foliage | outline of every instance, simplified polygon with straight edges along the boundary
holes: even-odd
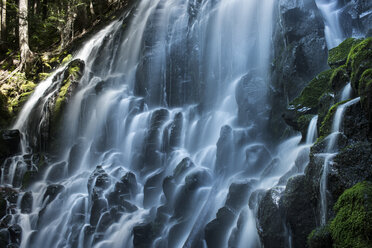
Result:
[[[338,213],[330,225],[331,234],[334,241],[334,248],[365,248],[372,247],[372,242],[371,238],[372,232],[372,183],[366,181],[357,184],[343,193],[339,198],[334,207],[334,211]]]
[[[328,64],[329,64],[331,68],[336,68],[346,63],[349,53],[353,46],[358,44],[362,41],[361,40],[352,38],[349,38],[344,41],[338,46],[334,48],[329,51]]]
[[[332,246],[332,239],[329,225],[324,225],[326,226],[322,226],[313,230],[308,237],[307,241],[309,248],[331,248]]]
[[[318,105],[319,99],[324,93],[330,91],[329,82],[330,79],[334,70],[330,69],[321,73],[312,80],[309,83],[301,93],[300,96],[293,100],[292,104],[290,105],[294,105],[297,109],[305,107],[312,108],[316,109]]]

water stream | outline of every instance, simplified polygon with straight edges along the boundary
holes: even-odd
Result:
[[[300,144],[301,136],[292,137],[276,147],[264,138],[268,116],[267,100],[272,44],[274,0],[141,0],[133,12],[114,22],[91,38],[73,58],[85,61],[85,70],[76,92],[70,101],[63,117],[63,128],[58,135],[58,152],[50,159],[42,179],[31,185],[28,193],[21,194],[17,211],[12,218],[12,223],[18,223],[22,228],[22,247],[170,247],[260,247],[255,216],[257,205],[248,207],[248,201],[252,192],[261,189],[266,190],[276,186],[281,193],[289,176],[304,173],[310,148],[317,138],[316,127],[317,115],[311,120],[305,144]],[[48,105],[59,79],[57,75],[66,69],[64,65],[39,85],[24,107],[13,128],[21,130],[23,137],[23,154],[9,159],[10,171],[1,173],[1,183],[19,187],[21,182],[14,182],[14,176],[27,164],[25,158],[30,155],[35,144],[44,148],[49,144],[38,140],[48,118]],[[22,198],[31,198],[32,206],[30,211],[22,211]],[[328,21],[328,29],[338,33],[334,19]],[[338,41],[338,34],[328,33],[332,40]],[[33,158],[32,166],[36,168],[37,161]]]

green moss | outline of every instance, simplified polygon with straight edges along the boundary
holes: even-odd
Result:
[[[69,79],[65,81],[63,86],[61,88],[59,92],[59,94],[56,100],[55,106],[54,109],[54,115],[56,118],[59,117],[60,113],[61,113],[62,107],[65,102],[67,93],[69,88],[72,83],[73,82]]]
[[[350,100],[346,100],[335,104],[330,108],[327,114],[322,122],[321,126],[319,130],[319,135],[324,137],[328,136],[331,132],[334,116],[335,112],[336,113],[338,106],[345,103],[349,101]]]
[[[39,81],[43,81],[47,79],[50,75],[50,73],[39,73],[38,75],[38,79]]]
[[[300,130],[305,134],[306,134],[306,131],[310,123],[310,122],[314,116],[315,115],[309,114],[304,114],[306,115],[301,115],[297,120],[297,124]]]
[[[335,205],[334,209],[337,214],[333,221],[331,222],[330,227],[331,234],[334,242],[333,247],[338,248],[365,248],[372,247],[372,242],[371,238],[372,232],[372,182],[361,182],[344,192],[339,198]]]
[[[36,84],[30,81],[25,82],[27,83],[22,84],[20,88],[22,91],[23,92],[31,92],[35,89],[36,85]]]
[[[71,54],[68,54],[67,56],[63,58],[62,63],[63,64],[65,64],[71,61],[73,57]]]
[[[331,248],[332,246],[332,239],[329,225],[324,226],[320,227],[312,231],[308,237],[307,241],[309,248]]]
[[[331,77],[329,82],[330,88],[331,88],[336,91],[340,91],[339,90],[350,81],[349,75],[346,65],[342,65],[334,70]]]
[[[349,38],[344,41],[338,46],[334,48],[329,51],[328,62],[329,66],[332,68],[336,68],[340,66],[345,64],[348,58],[349,53],[353,46],[358,45],[361,41],[362,40],[351,38]]]
[[[301,93],[299,97],[298,97],[292,101],[291,105],[293,105],[298,109],[305,107],[312,108],[310,109],[317,108],[319,98],[325,93],[330,91],[329,82],[333,72],[332,68],[331,70],[328,70],[321,73],[311,81],[310,82]]]
[[[367,69],[369,70],[365,70],[362,75],[359,84],[359,91],[358,93],[361,98],[361,103],[363,107],[368,108],[369,108],[368,99],[371,99],[372,97],[372,69]]]
[[[347,68],[352,71],[351,72],[351,81],[353,89],[357,92],[358,92],[359,84],[359,80],[364,71],[368,69],[372,68],[372,38],[367,38],[358,44],[353,46],[349,54],[347,61]]]

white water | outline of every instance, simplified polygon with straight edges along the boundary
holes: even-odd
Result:
[[[341,97],[340,101],[345,101],[350,99],[352,91],[351,83],[349,82],[344,88],[342,91]]]
[[[317,7],[322,13],[324,19],[325,29],[324,31],[328,49],[332,49],[338,45],[346,38],[341,26],[340,21],[340,16],[342,9],[340,5],[338,0],[316,0]]]
[[[269,149],[259,135],[266,130],[258,119],[265,119],[264,111],[271,53],[272,19],[274,0],[224,0],[218,1],[142,0],[126,31],[121,31],[122,23],[118,21],[108,26],[85,44],[75,57],[85,60],[86,68],[78,90],[69,103],[61,136],[60,156],[48,166],[43,179],[30,188],[34,196],[32,213],[15,215],[23,229],[21,247],[133,247],[133,227],[158,221],[157,216],[163,217],[160,223],[156,223],[160,229],[150,247],[190,247],[198,245],[207,246],[209,241],[203,238],[205,226],[216,218],[217,211],[226,204],[230,185],[241,180],[257,179],[249,193],[257,189],[268,189],[277,185],[284,174],[294,175],[303,173],[308,161],[309,148],[316,140],[317,115],[311,120],[305,145],[300,145],[301,136],[297,136],[285,141],[276,149]],[[219,246],[226,248],[239,216],[246,215],[241,234],[237,239],[236,247],[259,247],[260,243],[256,229],[255,210],[244,207],[235,212],[233,223],[229,227]],[[120,210],[118,216],[106,226],[107,216],[111,219],[116,206],[107,196],[115,190],[115,185],[128,172],[133,172],[136,178],[137,194],[124,199],[137,207],[134,211]],[[28,135],[31,110],[46,103],[51,94],[45,94],[54,82],[51,77],[39,85],[14,126]],[[108,176],[109,185],[97,193],[104,206],[104,211],[98,215],[97,224],[91,221],[94,198],[92,187],[88,189],[88,179],[99,164]],[[246,75],[261,79],[243,85],[252,98],[247,99],[250,110],[250,125],[241,127],[237,120],[237,94]],[[162,189],[166,177],[173,175],[178,163],[188,156],[195,165],[171,183],[170,189]],[[64,189],[49,205],[43,195],[52,183],[63,185]],[[199,183],[195,190],[189,190],[191,181]],[[102,81],[104,85],[102,92],[95,91]],[[78,156],[73,156],[77,146]],[[275,166],[271,168],[270,163],[275,161]],[[94,184],[99,179],[93,178]]]
[[[338,151],[338,147],[336,147],[337,142],[338,138],[341,133],[342,129],[343,117],[345,112],[347,108],[359,102],[360,98],[358,97],[338,106],[333,120],[331,132],[326,138],[327,143],[327,148],[326,153],[316,155],[324,158],[323,169],[322,174],[320,182],[320,211],[321,209],[320,216],[321,224],[324,225],[328,222],[327,216],[327,189],[328,179],[329,165],[333,163],[333,158],[337,155]]]

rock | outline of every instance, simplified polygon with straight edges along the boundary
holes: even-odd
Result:
[[[44,202],[46,199],[47,203],[45,204],[48,204],[54,200],[57,196],[58,194],[62,192],[65,188],[63,185],[55,184],[53,184],[48,186],[46,192],[44,193],[43,200]]]
[[[143,203],[145,208],[149,208],[159,197],[162,190],[162,183],[164,175],[164,171],[163,170],[156,173],[155,173],[148,178],[144,186],[144,194]]]
[[[183,179],[183,178],[189,171],[195,167],[195,165],[190,158],[186,157],[177,165],[173,172],[173,176],[178,182]]]
[[[245,151],[246,158],[245,160],[246,172],[250,174],[258,174],[264,170],[267,165],[271,162],[272,158],[270,153],[266,147],[262,144],[254,144],[248,146]]]
[[[226,125],[221,128],[220,135],[219,139],[217,143],[217,149],[216,160],[215,171],[218,175],[222,175],[227,176],[231,171],[233,169],[228,167],[232,164],[233,154],[233,134],[232,129],[231,127]]]
[[[92,192],[96,187],[97,191],[101,191],[107,188],[110,184],[109,176],[108,175],[100,164],[96,168],[89,177],[87,187],[88,187],[88,191],[91,192]]]
[[[148,170],[155,168],[159,166],[161,159],[160,144],[158,138],[160,134],[160,129],[161,127],[169,117],[169,111],[166,109],[160,109],[153,111],[150,121],[150,127],[147,132],[146,137],[144,143],[145,145],[143,153],[143,160],[141,165],[140,163],[140,169],[145,168]]]
[[[13,243],[20,244],[22,237],[22,228],[17,224],[12,224],[8,229],[10,237],[11,242]]]
[[[250,193],[251,188],[251,184],[248,182],[241,182],[239,183],[234,183],[230,185],[229,190],[226,201],[225,206],[229,207],[228,208],[236,213],[239,213],[242,207],[248,203],[249,191]]]
[[[120,180],[120,181],[115,184],[114,191],[109,194],[108,198],[110,205],[114,204],[112,205],[119,204],[123,199],[129,200],[133,199],[136,196],[137,192],[137,185],[136,176],[131,172],[127,172]]]
[[[305,176],[299,176],[293,177],[288,181],[287,186],[279,202],[279,206],[281,211],[284,215],[286,219],[286,223],[292,235],[292,247],[299,248],[306,247],[307,238],[311,231],[315,228],[317,224],[317,220],[319,215],[316,215],[317,211],[314,211],[314,203],[312,197],[313,193],[311,187],[305,179]]]
[[[282,189],[278,188],[274,188],[266,192],[263,197],[259,202],[257,214],[259,229],[259,233],[263,246],[270,248],[275,248],[286,247],[287,244],[285,226],[283,216],[279,208],[279,200],[282,193]]]
[[[31,191],[29,191],[24,194],[21,200],[21,213],[25,213],[28,214],[32,212],[33,196]]]
[[[348,57],[347,64],[346,64],[349,70],[351,70],[351,84],[355,92],[359,92],[359,80],[360,80],[363,73],[367,70],[372,68],[372,37],[365,39],[356,45],[353,46],[350,52]]]
[[[19,131],[17,130],[0,130],[0,160],[17,154],[21,152],[21,148],[20,144],[21,140],[21,135]]]
[[[134,248],[144,248],[151,247],[152,244],[155,237],[154,231],[152,226],[151,223],[143,225],[133,227],[133,242]]]
[[[372,183],[368,181],[364,181],[353,186],[352,188],[348,189],[340,196],[335,205],[336,217],[331,221],[330,230],[334,243],[334,247],[372,247],[372,242],[370,238],[370,234],[372,231]]]
[[[353,38],[349,38],[345,40],[338,46],[329,50],[328,59],[328,65],[332,68],[334,69],[343,65],[346,64],[348,57],[350,51],[354,45],[358,44],[362,41],[361,40]]]
[[[96,226],[102,214],[107,211],[107,204],[106,200],[102,199],[93,199],[90,215],[90,225],[92,226]]]
[[[80,140],[75,144],[73,145],[70,151],[68,159],[67,170],[67,174],[70,176],[74,174],[79,168],[80,164],[82,160],[83,159],[82,154],[84,154],[85,144],[84,140]]]
[[[205,230],[205,239],[208,247],[221,248],[227,247],[226,246],[227,242],[229,237],[228,238],[229,231],[233,223],[237,216],[228,208],[226,207],[222,207],[224,208],[219,209],[217,213],[217,217],[206,225]]]
[[[7,201],[4,197],[0,197],[0,219],[2,219],[7,213],[7,208],[8,204]]]
[[[0,229],[0,247],[7,247],[7,246],[10,242],[10,235],[8,230],[6,229]]]
[[[277,18],[275,23],[273,42],[275,44],[270,89],[268,100],[271,107],[268,126],[270,127],[268,136],[271,141],[273,136],[281,139],[286,138],[287,133],[282,131],[288,128],[281,116],[290,101],[297,97],[311,79],[316,75],[327,68],[327,50],[326,41],[324,37],[324,24],[322,15],[313,0],[301,0],[297,1],[291,0],[286,1],[278,1],[277,4],[279,9]]]
[[[333,246],[333,242],[329,228],[329,226],[327,225],[314,229],[308,237],[308,241],[307,243],[309,248],[332,248]]]
[[[247,125],[251,124],[251,120],[255,119],[255,124],[263,124],[264,113],[266,109],[265,103],[267,94],[267,88],[265,78],[260,77],[258,71],[253,70],[248,73],[239,81],[235,91],[235,95],[236,101],[238,105],[238,123],[241,125]]]

